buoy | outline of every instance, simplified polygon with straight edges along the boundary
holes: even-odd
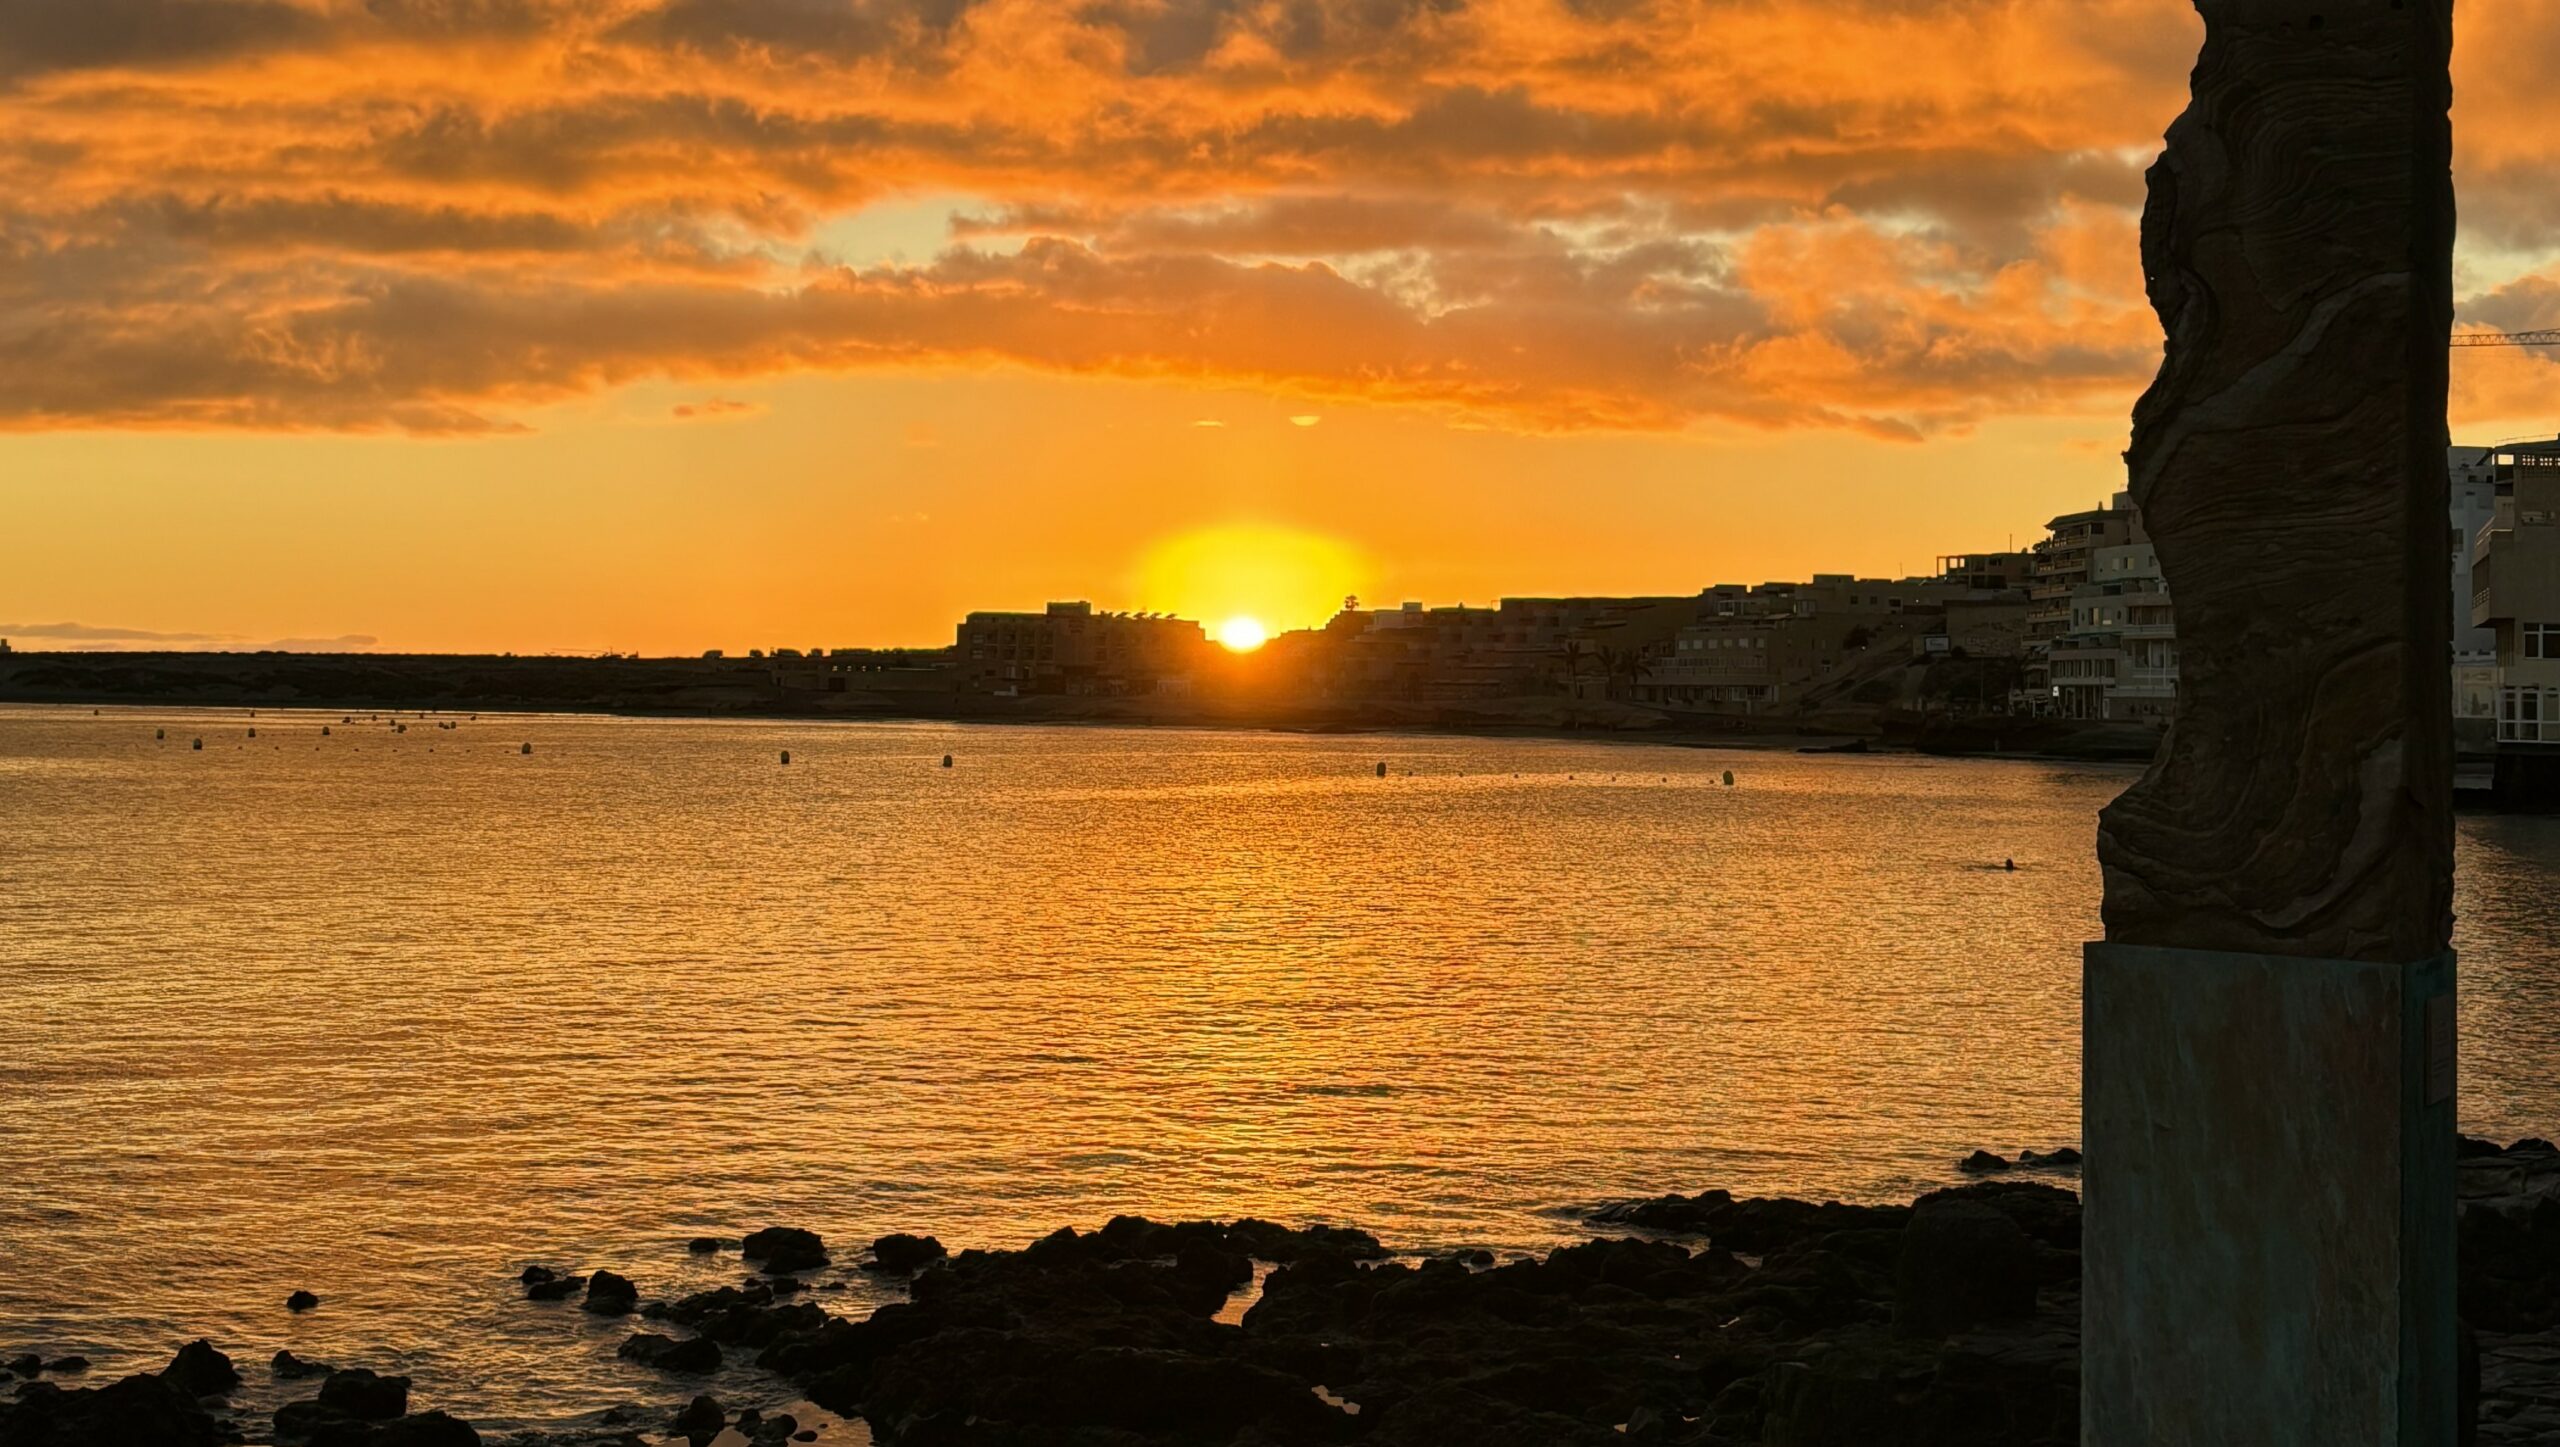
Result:
[[[257,735],[257,732],[253,726],[247,730],[247,737],[254,739]]]
[[[406,734],[406,724],[395,724],[395,733]]]
[[[1723,784],[1728,787],[1733,786],[1735,782],[1735,777],[1731,769],[1723,772],[1722,778]]]
[[[331,736],[331,728],[325,724],[321,731],[323,737]]]
[[[1379,761],[1375,767],[1375,773],[1376,777],[1383,778],[1388,776],[1388,765],[1383,761]]]
[[[199,737],[193,740],[192,745],[193,750],[200,751],[203,749],[203,740]]]
[[[2004,871],[2013,872],[2017,869],[2014,858],[2004,858]]]
[[[155,740],[165,740],[165,728],[155,729]]]
[[[941,763],[941,767],[945,769],[951,769],[954,765],[954,756],[947,754],[942,757]]]
[[[791,763],[791,754],[787,749],[780,752],[780,764],[787,765]]]
[[[525,742],[521,747],[520,754],[529,756],[534,752],[530,742]]]

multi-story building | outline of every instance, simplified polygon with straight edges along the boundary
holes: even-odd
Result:
[[[2028,549],[1985,553],[1942,555],[1937,560],[1940,581],[1969,590],[2003,592],[2028,588],[2034,581],[2036,554]]]
[[[2063,697],[2054,690],[2066,678],[2076,685],[2089,681],[2100,662],[2074,653],[2058,678],[2053,666],[2055,643],[2074,628],[2074,595],[2091,581],[2090,556],[2097,549],[2122,545],[2131,537],[2132,511],[2127,495],[2119,493],[2106,506],[2056,517],[2047,524],[2048,535],[2030,550],[2033,560],[2028,585],[2030,603],[2025,624],[2025,662],[2021,703],[2034,712],[2057,712]]]
[[[2496,788],[2502,796],[2540,801],[2560,798],[2560,441],[2508,444],[2489,452],[2488,468],[2495,508],[2471,545],[2468,623],[2493,633],[2496,671]]]
[[[1200,623],[1160,614],[1096,612],[1088,601],[1050,602],[1043,612],[973,612],[959,625],[952,657],[961,687],[994,693],[1150,693],[1184,686],[1210,647]]]
[[[1654,662],[1635,693],[1640,701],[1683,710],[1749,714],[1767,713],[1793,703],[1807,686],[1829,675],[1852,651],[1859,634],[1874,625],[1847,612],[1792,611],[1734,614],[1703,619],[1679,630],[1667,655]]]
[[[2021,702],[2032,711],[2088,720],[2160,720],[2175,713],[2178,659],[2173,611],[2154,549],[2127,494],[2119,493],[2103,508],[2056,517],[2049,525],[2051,536],[2037,544],[2025,629],[2025,683]]]
[[[2449,495],[2453,601],[2452,692],[2455,718],[2491,722],[2498,714],[2498,668],[2495,630],[2470,623],[2473,587],[2472,554],[2474,541],[2495,516],[2497,493],[2497,447],[2459,446],[2449,449]]]

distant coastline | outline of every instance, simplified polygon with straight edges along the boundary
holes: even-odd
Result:
[[[432,655],[261,653],[18,652],[0,657],[0,703],[365,711],[566,712],[637,716],[827,721],[1203,728],[1332,735],[1402,734],[1556,739],[1758,751],[1867,751],[2121,763],[2146,762],[2159,736],[2152,726],[1989,715],[1966,718],[1898,717],[1881,710],[1833,710],[1807,717],[1677,714],[1631,704],[1559,697],[1283,701],[1242,691],[1206,694],[1004,696],[911,688],[832,694],[779,686],[738,660]]]

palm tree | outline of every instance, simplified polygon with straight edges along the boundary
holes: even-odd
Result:
[[[1633,692],[1635,685],[1650,676],[1652,671],[1650,661],[1640,650],[1629,650],[1621,655],[1621,670],[1627,682],[1629,693]]]
[[[1604,698],[1614,700],[1617,695],[1617,681],[1624,669],[1626,655],[1614,647],[1603,645],[1596,650],[1596,657],[1604,682]]]
[[[1578,677],[1588,656],[1588,651],[1579,640],[1568,639],[1561,645],[1559,652],[1567,679],[1569,697],[1578,696]]]

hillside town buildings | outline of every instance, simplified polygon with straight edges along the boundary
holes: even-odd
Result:
[[[1820,573],[1806,580],[1715,584],[1686,595],[1504,597],[1491,605],[1366,607],[1353,598],[1324,626],[1279,634],[1246,665],[1210,641],[1200,623],[1158,614],[1103,612],[1086,602],[1053,602],[1038,612],[972,612],[948,649],[776,650],[764,664],[782,687],[866,694],[931,691],[999,697],[1186,695],[1208,682],[1310,705],[1389,701],[1427,704],[1544,697],[1580,703],[1624,703],[1681,715],[1848,721],[1885,712],[2024,714],[2078,720],[2164,725],[2177,711],[2179,660],[2175,603],[2138,509],[2120,492],[2102,505],[2054,517],[2031,548],[1943,555],[1929,576],[1891,579]],[[2560,771],[2560,440],[2451,449],[2448,532],[2455,624],[2448,664],[2466,746],[2498,748],[2503,771]]]

